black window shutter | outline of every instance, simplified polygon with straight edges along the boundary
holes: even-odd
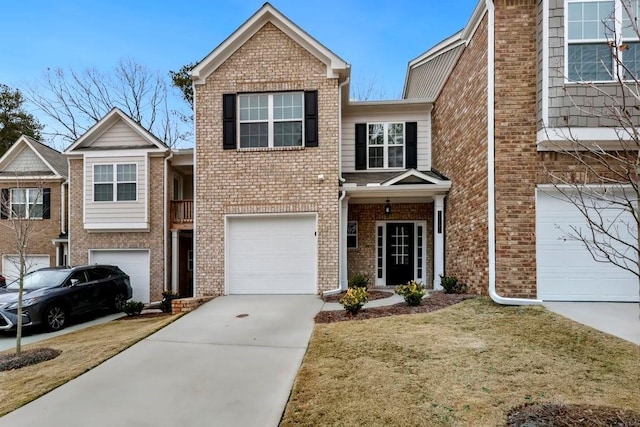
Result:
[[[5,188],[1,190],[0,203],[0,219],[8,219],[8,213],[10,208],[9,203],[9,189]]]
[[[223,149],[237,149],[236,134],[236,94],[223,94]]]
[[[305,91],[304,96],[305,118],[305,147],[318,147],[318,91]]]
[[[405,167],[410,168],[417,169],[417,122],[405,122],[406,136],[406,145],[405,152],[406,156],[405,161]]]
[[[356,158],[355,160],[356,164],[355,166],[356,170],[363,170],[367,169],[367,157],[366,155],[367,145],[366,141],[367,137],[367,127],[366,123],[356,123],[355,126],[355,144]]]
[[[43,219],[50,219],[50,206],[51,204],[50,199],[51,193],[50,188],[43,188],[42,192],[43,206]]]

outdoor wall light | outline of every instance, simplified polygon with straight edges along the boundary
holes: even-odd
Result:
[[[388,215],[392,213],[390,201],[391,200],[387,199],[386,200],[384,207],[384,212],[387,216]]]

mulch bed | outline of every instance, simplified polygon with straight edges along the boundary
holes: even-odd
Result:
[[[388,298],[394,295],[394,293],[389,291],[373,290],[368,290],[368,301],[371,301],[381,299]],[[339,302],[339,300],[346,292],[341,292],[343,293],[333,295],[325,296],[323,298],[324,302]]]
[[[129,315],[116,319],[116,321],[123,321],[145,319],[163,317],[171,316],[172,314],[171,313],[157,312],[150,312],[146,313],[142,313],[138,315],[129,316]]]
[[[404,302],[388,306],[368,308],[364,308],[357,315],[348,315],[345,310],[331,311],[322,311],[315,316],[315,323],[330,323],[342,321],[360,320],[404,314],[427,313],[456,304],[464,300],[477,297],[475,295],[461,294],[446,294],[442,292],[434,292],[423,300],[421,306],[409,306]]]
[[[17,369],[28,366],[37,364],[49,360],[53,359],[60,355],[61,351],[49,348],[36,348],[22,351],[20,356],[13,354],[0,355],[0,372]]]
[[[511,410],[507,417],[507,427],[529,427],[556,426],[560,427],[571,426],[597,426],[636,427],[640,426],[640,413],[616,408],[591,405],[576,405],[570,404],[566,405],[549,403],[538,403],[519,406]]]

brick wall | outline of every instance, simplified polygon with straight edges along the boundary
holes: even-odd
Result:
[[[196,247],[196,296],[217,295],[224,293],[224,215],[243,213],[318,212],[318,287],[320,292],[336,288],[338,284],[338,80],[326,78],[326,66],[269,22],[209,76],[205,84],[196,86],[196,196],[196,221],[198,229]],[[229,93],[318,89],[319,148],[265,149],[236,151],[222,149],[222,94]],[[325,182],[317,182],[318,174],[324,174]]]
[[[454,275],[467,284],[473,292],[486,292],[488,281],[487,217],[487,51],[487,18],[485,17],[448,79],[436,102],[432,115],[433,121],[433,167],[452,179],[452,187],[445,201],[445,274]]]
[[[163,207],[164,203],[164,159],[160,157],[151,157],[149,161],[149,208],[150,232],[88,232],[84,229],[83,220],[83,159],[70,159],[70,194],[71,200],[70,223],[70,263],[77,265],[88,263],[88,250],[93,249],[150,249],[150,301],[158,301],[162,299],[161,293],[164,288],[164,270],[165,266],[163,233],[166,219]]]
[[[374,285],[377,271],[377,241],[376,221],[426,221],[426,263],[427,273],[425,283],[429,288],[433,282],[433,203],[413,203],[409,204],[392,204],[392,212],[389,216],[384,214],[384,204],[349,204],[349,221],[358,221],[358,248],[347,250],[348,266],[348,278],[357,273],[366,273],[370,279],[370,285]]]
[[[61,229],[61,188],[60,190],[61,181],[35,181],[21,180],[18,182],[4,182],[0,188],[50,188],[50,219],[35,220],[29,221],[29,240],[27,250],[27,254],[38,255],[49,255],[51,265],[55,265],[56,259],[55,247],[51,240],[59,237]],[[2,255],[13,255],[17,254],[15,235],[13,230],[14,225],[11,220],[0,220],[0,272],[2,267]]]

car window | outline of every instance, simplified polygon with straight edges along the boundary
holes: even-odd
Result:
[[[72,274],[69,278],[67,282],[67,285],[79,285],[87,282],[87,280],[86,275],[84,270],[80,270],[82,271],[77,271]]]
[[[28,290],[33,290],[48,287],[56,286],[63,282],[65,278],[68,274],[68,270],[38,270],[25,275],[23,279],[23,289]],[[19,290],[19,281],[16,280],[6,287],[11,290]]]
[[[111,271],[105,268],[99,267],[95,267],[97,268],[92,268],[88,270],[86,270],[88,277],[90,281],[102,280],[109,277],[112,274]]]

